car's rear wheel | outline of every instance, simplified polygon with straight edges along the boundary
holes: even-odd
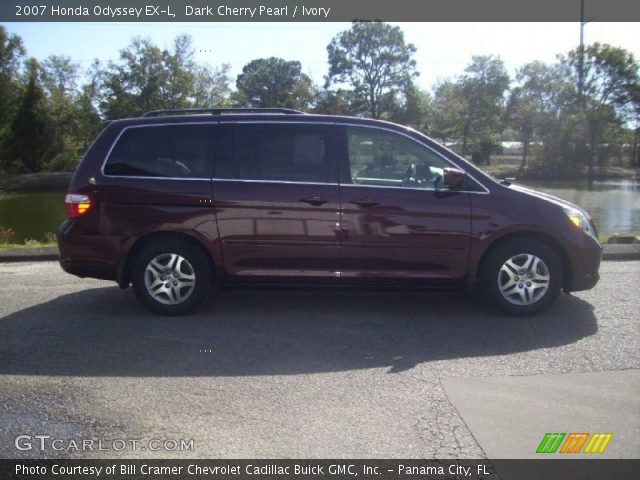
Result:
[[[140,302],[153,312],[162,315],[182,315],[194,311],[204,300],[211,290],[212,278],[211,268],[205,251],[182,240],[162,239],[153,242],[143,247],[134,259],[132,270],[132,282],[135,293]]]
[[[533,239],[518,238],[504,242],[490,251],[483,264],[480,274],[480,281],[484,295],[490,303],[507,313],[514,315],[531,315],[547,309],[557,297],[560,292],[563,281],[563,270],[561,261],[555,251],[549,246],[543,242]]]

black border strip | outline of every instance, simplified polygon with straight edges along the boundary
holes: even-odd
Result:
[[[332,21],[373,20],[417,22],[468,21],[482,22],[493,21],[560,21],[579,22],[581,0],[13,0],[3,0],[0,4],[0,22],[221,22]],[[640,22],[640,2],[632,0],[583,0],[585,8],[584,21],[618,22]],[[188,15],[187,7],[205,9],[206,15]],[[225,7],[237,8],[236,15],[219,13],[227,11]],[[68,15],[54,14],[65,8],[75,9]],[[314,15],[307,13],[312,9],[325,8]],[[118,8],[128,8],[117,15],[111,15]],[[33,10],[25,10],[24,6],[37,7],[34,14]],[[269,12],[266,8],[279,9]]]
[[[98,480],[102,479],[121,480],[174,480],[179,479],[206,480],[313,480],[326,479],[339,480],[374,479],[379,480],[426,479],[458,480],[462,479],[505,480],[513,479],[524,480],[597,480],[634,480],[640,477],[640,459],[626,460],[596,459],[592,457],[565,459],[553,458],[518,460],[489,460],[485,459],[443,460],[357,460],[351,459],[291,460],[271,459],[249,460],[186,460],[182,459],[138,460],[119,459],[111,460],[0,460],[0,476],[3,480],[48,479],[65,480]]]

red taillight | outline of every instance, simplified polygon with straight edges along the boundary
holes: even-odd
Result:
[[[76,218],[83,215],[89,211],[92,206],[92,202],[89,196],[84,194],[77,194],[74,193],[66,195],[65,200],[66,215],[70,219]]]

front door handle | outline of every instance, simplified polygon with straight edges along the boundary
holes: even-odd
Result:
[[[380,203],[369,197],[365,197],[367,198],[351,200],[350,199],[350,203],[363,207],[368,208],[376,206]]]
[[[321,196],[317,195],[312,195],[312,196],[301,198],[300,201],[315,206],[319,206],[329,202],[330,201]]]

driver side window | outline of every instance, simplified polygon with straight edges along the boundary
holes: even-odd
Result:
[[[388,132],[366,128],[348,127],[347,132],[347,140],[351,179],[353,184],[432,189],[437,187],[442,180],[443,169],[448,165],[434,153],[407,138]]]

